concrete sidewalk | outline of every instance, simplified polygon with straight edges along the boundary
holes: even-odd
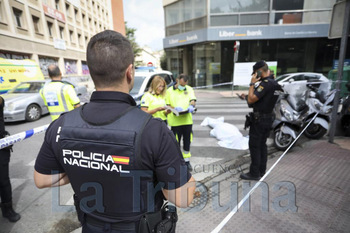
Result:
[[[224,226],[220,232],[349,232],[350,226],[350,145],[350,138],[336,138],[335,144],[331,144],[324,140],[307,142],[300,147],[295,147],[282,159],[250,197],[250,202],[248,201],[240,208]],[[257,182],[241,181],[238,173],[230,176],[226,174],[216,178],[204,184],[208,191],[205,195],[209,198],[197,198],[197,205],[205,206],[194,211],[189,209],[180,211],[177,232],[210,232],[217,227],[249,190],[248,186],[253,187]],[[273,153],[277,156],[268,160],[268,169],[273,165],[282,153]]]

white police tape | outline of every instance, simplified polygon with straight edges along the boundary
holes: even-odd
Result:
[[[234,83],[232,82],[225,82],[227,83],[223,83],[210,85],[205,86],[193,87],[193,89],[202,89],[210,87],[214,87],[227,85],[231,85]]]
[[[215,87],[227,85],[231,85],[235,83],[231,82],[225,82],[227,83],[222,83],[210,85],[203,86],[193,87],[193,89],[203,89],[211,87]],[[325,81],[319,80],[321,81],[304,82],[302,82],[302,83],[307,84],[320,84],[331,83],[335,83],[339,82],[337,80],[335,81],[331,80],[329,81]],[[292,84],[293,85],[301,85],[301,83],[301,82],[285,82],[289,84],[288,85]],[[237,85],[242,87],[247,86],[247,87],[250,85],[246,84],[248,85]],[[348,81],[339,81],[340,83],[344,83]]]
[[[34,135],[42,133],[46,131],[49,125],[49,124],[32,129],[17,134],[0,139],[0,149],[2,149],[9,146],[21,141],[30,137]]]

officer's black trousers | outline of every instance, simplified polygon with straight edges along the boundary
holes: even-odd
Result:
[[[272,117],[262,118],[253,121],[250,126],[249,137],[249,148],[251,157],[250,174],[256,177],[261,176],[265,173],[266,169],[267,157],[267,148],[266,141],[269,135],[272,124]]]
[[[9,175],[9,170],[10,154],[10,150],[5,148],[5,149],[0,150],[0,190],[1,202],[3,203],[7,203],[12,201],[12,190]]]
[[[192,125],[183,125],[181,126],[172,126],[171,129],[177,139],[179,146],[182,138],[183,136],[183,150],[186,151],[190,151],[190,147],[192,130]]]

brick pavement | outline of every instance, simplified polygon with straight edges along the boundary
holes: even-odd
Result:
[[[324,140],[307,142],[300,147],[295,147],[283,158],[251,196],[249,203],[245,203],[223,228],[220,232],[349,232],[350,226],[350,174],[349,170],[350,164],[350,150],[342,148],[338,143],[346,147],[350,146],[350,138],[335,138],[335,144],[331,144]],[[242,185],[248,185],[247,181],[241,181],[236,174],[213,180],[219,182],[220,190],[215,189],[215,182],[206,182],[208,200],[196,201],[207,204],[199,211],[181,210],[180,214],[177,232],[211,232],[227,215],[243,197]],[[268,160],[268,169],[276,161],[281,153],[279,151],[277,156]],[[252,186],[257,182],[250,182]]]

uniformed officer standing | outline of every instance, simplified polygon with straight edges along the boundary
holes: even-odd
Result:
[[[48,68],[48,73],[52,81],[44,85],[43,89],[40,92],[40,94],[48,108],[52,119],[52,121],[57,119],[62,113],[70,111],[80,106],[80,101],[76,94],[74,88],[70,85],[62,82],[62,75],[60,70],[58,66],[52,64]]]
[[[171,113],[168,116],[168,123],[176,138],[180,146],[181,139],[183,136],[183,156],[190,171],[192,171],[192,167],[189,160],[191,156],[190,149],[190,145],[193,136],[192,131],[192,127],[193,123],[192,114],[195,109],[196,99],[193,88],[187,85],[188,81],[188,76],[184,74],[180,74],[177,79],[177,83],[175,85],[168,88],[166,98],[166,104],[177,110],[181,115],[177,116]]]
[[[141,232],[138,227],[147,227],[158,223],[160,210],[163,203],[164,197],[179,207],[187,207],[192,201],[195,188],[194,179],[188,171],[174,136],[163,121],[150,115],[137,108],[134,99],[128,94],[134,84],[134,57],[130,42],[118,32],[107,30],[93,36],[89,42],[87,49],[87,62],[96,90],[92,95],[90,102],[77,109],[64,114],[52,123],[47,130],[44,141],[35,163],[34,181],[37,187],[42,188],[63,185],[70,182],[75,193],[75,201],[79,219],[83,226],[83,232],[112,232]]]
[[[11,156],[10,148],[7,147],[0,150],[0,192],[1,202],[0,207],[1,205],[2,214],[4,218],[8,218],[10,222],[15,222],[19,220],[21,216],[13,210],[12,201],[12,189],[10,180],[9,176],[9,172],[10,154]],[[6,135],[4,120],[3,112],[5,104],[4,100],[0,95],[0,138],[4,138]]]
[[[166,122],[168,112],[164,110],[166,105],[165,101],[166,93],[166,88],[167,86],[165,81],[162,77],[157,75],[152,80],[149,91],[145,93],[142,97],[141,102],[141,109],[146,112],[150,114],[155,118],[159,118]]]
[[[240,177],[247,180],[258,180],[265,174],[267,161],[267,148],[266,141],[270,132],[273,120],[273,109],[278,98],[277,90],[281,90],[280,86],[270,74],[268,67],[265,61],[258,61],[253,67],[253,71],[247,99],[248,104],[253,107],[253,112],[250,116],[251,122],[250,121],[249,142],[249,147],[251,158],[250,172],[246,173],[242,173]]]

